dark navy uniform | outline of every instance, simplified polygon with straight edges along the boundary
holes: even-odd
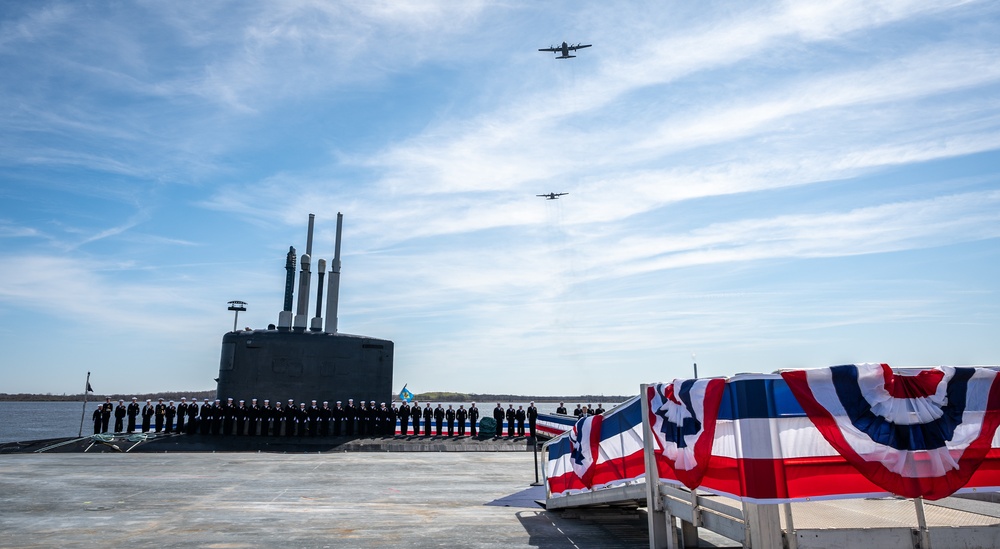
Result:
[[[106,398],[106,402],[101,405],[102,432],[108,432],[108,428],[109,424],[113,411],[114,407],[110,400],[110,398]]]
[[[447,432],[448,436],[453,436],[454,432],[454,426],[456,418],[456,413],[451,404],[449,404],[448,408],[445,413],[447,421]]]
[[[155,432],[160,433],[163,429],[166,411],[166,406],[163,402],[163,398],[160,398],[154,410],[155,416]]]
[[[119,433],[124,432],[124,420],[127,413],[127,409],[125,405],[123,400],[119,400],[119,404],[116,407],[114,413],[115,418],[114,431],[115,433]]]
[[[187,414],[188,406],[186,401],[186,397],[182,397],[181,403],[177,405],[177,414],[176,433],[185,433],[185,422]]]
[[[151,401],[147,398],[146,404],[143,408],[141,413],[142,417],[142,424],[141,429],[144,434],[150,430],[150,426],[152,419],[155,414],[155,409],[151,403]]]
[[[173,430],[174,421],[176,414],[176,407],[171,400],[170,403],[166,406],[164,410],[165,426],[165,432],[170,434]]]
[[[480,416],[480,411],[476,406],[475,402],[472,402],[468,410],[468,414],[470,423],[470,432],[472,437],[477,437],[477,423]]]
[[[94,432],[95,435],[101,433],[102,425],[102,421],[103,405],[99,404],[95,410],[92,417],[93,420]]]
[[[568,415],[567,409],[565,408],[564,403],[561,402],[559,407],[556,409],[556,413],[566,415]]]
[[[497,405],[494,409],[493,416],[496,422],[496,431],[495,436],[499,437],[503,435],[503,431],[505,414],[503,409],[500,403],[497,403]]]
[[[400,434],[404,435],[408,434],[411,407],[404,401],[397,409],[397,414],[400,420]]]
[[[137,403],[137,399],[134,396],[131,403],[127,406],[128,426],[127,433],[132,433],[135,431],[136,423],[136,418],[139,416],[141,409],[140,405]]]
[[[526,413],[522,405],[519,405],[518,409],[515,414],[517,425],[517,435],[523,437],[525,434],[525,427]]]
[[[349,399],[347,406],[344,409],[345,412],[344,417],[344,431],[347,436],[353,436],[355,433],[355,422],[357,415],[357,410],[353,403],[353,399]]]
[[[533,402],[532,401],[526,411],[529,428],[530,436],[535,439],[536,436],[536,427],[538,412]]]
[[[516,427],[515,429],[516,412],[513,408],[511,403],[506,411],[507,427],[507,436],[511,437],[515,436]]]
[[[412,420],[413,428],[413,435],[420,435],[420,420],[422,416],[422,410],[418,402],[414,402],[413,406],[410,409],[410,416]]]
[[[434,411],[431,405],[427,404],[424,408],[423,415],[424,420],[423,425],[423,436],[430,436],[432,433],[432,427],[431,423],[434,415]]]
[[[466,421],[468,417],[468,411],[464,409],[464,405],[460,405],[459,409],[455,413],[458,429],[458,436],[465,436],[466,425]]]
[[[442,435],[442,428],[445,415],[445,412],[440,403],[437,407],[433,410],[436,427],[436,433],[438,436]]]

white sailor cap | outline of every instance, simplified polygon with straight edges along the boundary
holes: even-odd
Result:
[[[267,399],[266,399],[262,402],[267,403],[271,402]]]
[[[342,401],[338,401],[340,400],[336,401],[336,404],[342,404]]]
[[[124,402],[121,398],[119,401],[119,403],[123,403]]]
[[[327,401],[323,401],[324,406],[325,405],[327,405],[330,403]]]
[[[303,401],[301,404],[300,402],[300,407],[305,407],[306,405]]]
[[[318,402],[315,400],[311,400],[312,405],[313,404],[315,404]]]
[[[181,400],[182,401],[186,401],[186,397],[181,397],[180,401]]]
[[[174,402],[174,401],[170,400],[169,402],[172,406]]]
[[[294,404],[294,399],[289,399],[288,402]]]
[[[151,399],[146,399],[147,404],[148,403],[151,403]]]
[[[239,402],[240,404],[244,404],[245,402],[244,400],[240,400]]]
[[[227,401],[231,401],[235,400],[231,397],[227,398]]]

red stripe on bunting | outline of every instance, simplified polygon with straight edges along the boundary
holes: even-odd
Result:
[[[944,377],[944,372],[937,369],[922,370],[918,374],[913,376],[894,374],[891,368],[886,364],[880,364],[883,370],[884,386],[890,395],[894,398],[906,399],[927,397],[936,393],[938,386]]]

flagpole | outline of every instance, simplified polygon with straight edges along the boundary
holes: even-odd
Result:
[[[84,396],[83,409],[81,415],[80,429],[79,430],[78,437],[82,436],[82,432],[86,411],[87,398],[88,396],[90,386],[89,382],[90,374],[91,374],[88,370],[87,375],[87,379],[85,385]]]

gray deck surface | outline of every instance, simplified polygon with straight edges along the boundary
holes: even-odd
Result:
[[[300,454],[250,453],[174,453],[24,454],[0,456],[0,547],[184,547],[188,548],[299,547],[479,547],[604,548],[648,546],[645,518],[641,513],[603,510],[570,518],[541,509],[533,500],[544,499],[543,488],[529,488],[534,477],[532,452],[434,452],[360,453],[362,452]]]

